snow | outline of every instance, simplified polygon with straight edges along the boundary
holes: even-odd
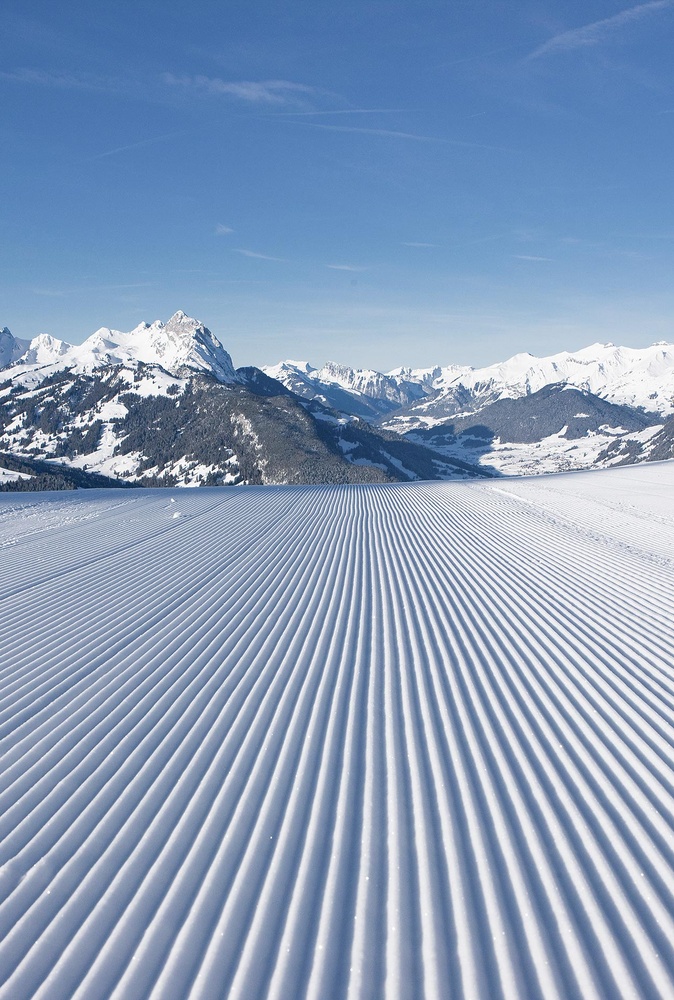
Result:
[[[399,367],[387,372],[388,376],[404,381],[416,383],[430,391],[440,389],[451,383],[459,376],[473,371],[472,367],[459,365],[450,365],[446,366],[436,366],[428,368],[421,368]]]
[[[385,458],[390,462],[412,481],[417,480],[420,478],[416,473],[404,466],[404,464],[398,459],[391,455],[387,452],[383,452]]]
[[[163,371],[155,369],[138,380],[133,382],[132,391],[136,394],[144,398],[168,394],[168,390],[172,391],[176,399],[184,394],[186,383],[185,379],[179,379],[171,376]]]
[[[349,441],[339,437],[337,443],[343,453],[347,454],[360,446],[358,441]]]
[[[315,419],[329,424],[340,426],[346,426],[348,423],[353,422],[354,418],[348,415],[344,415],[340,417],[337,417],[329,413],[321,413],[320,411],[316,411],[313,415]]]
[[[99,418],[104,421],[112,421],[116,419],[122,419],[128,415],[128,407],[117,400],[111,400],[105,403],[100,404],[96,411]],[[87,421],[85,425],[89,423]]]
[[[370,369],[355,369],[333,362],[327,362],[319,371],[310,373],[312,377],[320,382],[331,385],[335,385],[350,391],[368,396],[381,397],[386,398],[386,391],[388,387],[386,383],[386,377],[380,373]]]
[[[78,455],[64,462],[68,466],[75,468],[83,469],[113,478],[133,481],[143,457],[139,452],[132,452],[122,455],[115,455],[114,452],[120,440],[115,434],[112,426],[104,423],[99,445],[96,451],[91,453]]]
[[[28,474],[6,469],[0,465],[0,483],[31,479],[32,477]]]
[[[655,425],[640,431],[627,432],[624,428],[601,427],[599,432],[591,431],[579,438],[566,438],[567,426],[537,442],[509,442],[496,438],[490,442],[486,452],[483,438],[463,435],[450,444],[433,444],[433,450],[450,459],[457,459],[493,470],[505,476],[523,476],[607,467],[620,461],[621,454],[601,458],[602,453],[624,433],[624,442],[634,442],[640,445],[645,444],[661,431],[663,425]],[[423,422],[432,425],[442,422],[429,419]],[[416,440],[412,433],[411,440]]]
[[[262,370],[271,377],[283,381],[283,377],[290,373],[294,373],[304,375],[310,375],[317,370],[306,361],[297,361],[288,359],[275,365],[270,365],[264,366]]]
[[[220,471],[219,466],[203,464],[184,456],[157,475],[161,479],[171,476],[176,476],[179,487],[200,487],[210,473]],[[237,477],[235,473],[227,473],[221,478],[225,485],[236,482]],[[235,464],[237,456],[232,456],[229,461]],[[153,473],[157,474],[158,470],[154,468]]]
[[[674,996],[674,669],[674,462],[595,472],[503,481],[347,487],[246,487],[239,489],[86,491],[0,496],[2,618],[0,622],[0,1000],[95,1000],[138,997],[248,1000],[410,998],[566,1000]]]
[[[231,421],[235,434],[250,441],[257,451],[263,449],[258,435],[253,426],[252,422],[243,413],[234,413],[231,417]]]

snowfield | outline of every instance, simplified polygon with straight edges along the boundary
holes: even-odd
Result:
[[[378,486],[103,491],[0,495],[0,755],[0,999],[123,998],[464,1000],[674,998],[674,462],[533,479]]]

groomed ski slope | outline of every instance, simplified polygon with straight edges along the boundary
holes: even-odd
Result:
[[[233,1000],[503,998],[674,998],[674,463],[601,472],[468,484],[120,491],[0,497],[1,642],[0,695],[0,999],[229,998]]]

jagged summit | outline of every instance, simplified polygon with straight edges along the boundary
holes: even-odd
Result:
[[[20,340],[14,337],[8,328],[4,327],[0,332],[0,369],[14,363],[17,358],[29,347],[30,342],[26,340]]]
[[[306,362],[287,360],[273,366],[263,366],[262,370],[269,376],[281,382],[292,391],[307,398],[316,398],[339,410],[345,410],[367,419],[376,418],[393,409],[407,405],[425,394],[425,390],[420,383],[369,369],[357,369],[329,360],[319,370]]]
[[[143,322],[129,332],[123,332],[104,327],[97,330],[79,346],[42,334],[30,341],[17,339],[5,328],[0,335],[0,367],[8,368],[11,376],[20,375],[22,370],[33,375],[42,374],[47,375],[64,368],[85,372],[109,365],[141,363],[160,366],[173,375],[184,375],[196,371],[214,375],[220,382],[238,382],[230,355],[203,323],[178,310],[166,323],[158,320],[150,324]]]
[[[105,356],[109,363],[122,363],[128,360],[160,365],[172,374],[181,374],[188,370],[197,370],[215,375],[219,381],[232,382],[237,380],[231,357],[203,323],[178,310],[166,323],[158,320],[150,324],[143,322],[127,333],[102,328],[96,332],[81,345],[81,350],[95,359],[97,355]]]

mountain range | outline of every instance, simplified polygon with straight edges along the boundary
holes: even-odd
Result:
[[[49,463],[54,473],[77,469],[80,477],[92,474],[139,485],[186,485],[244,483],[378,482],[401,480],[469,478],[599,467],[674,456],[674,345],[662,341],[642,350],[597,343],[575,353],[564,352],[543,359],[522,353],[502,363],[478,369],[454,365],[378,372],[329,363],[320,368],[290,360],[261,368],[235,368],[228,352],[204,324],[179,311],[167,322],[143,323],[128,333],[102,328],[76,346],[43,334],[29,341],[14,337],[6,327],[0,334],[0,453],[0,488],[36,488],[45,469],[30,474],[27,462]],[[73,486],[72,474],[63,485]]]

